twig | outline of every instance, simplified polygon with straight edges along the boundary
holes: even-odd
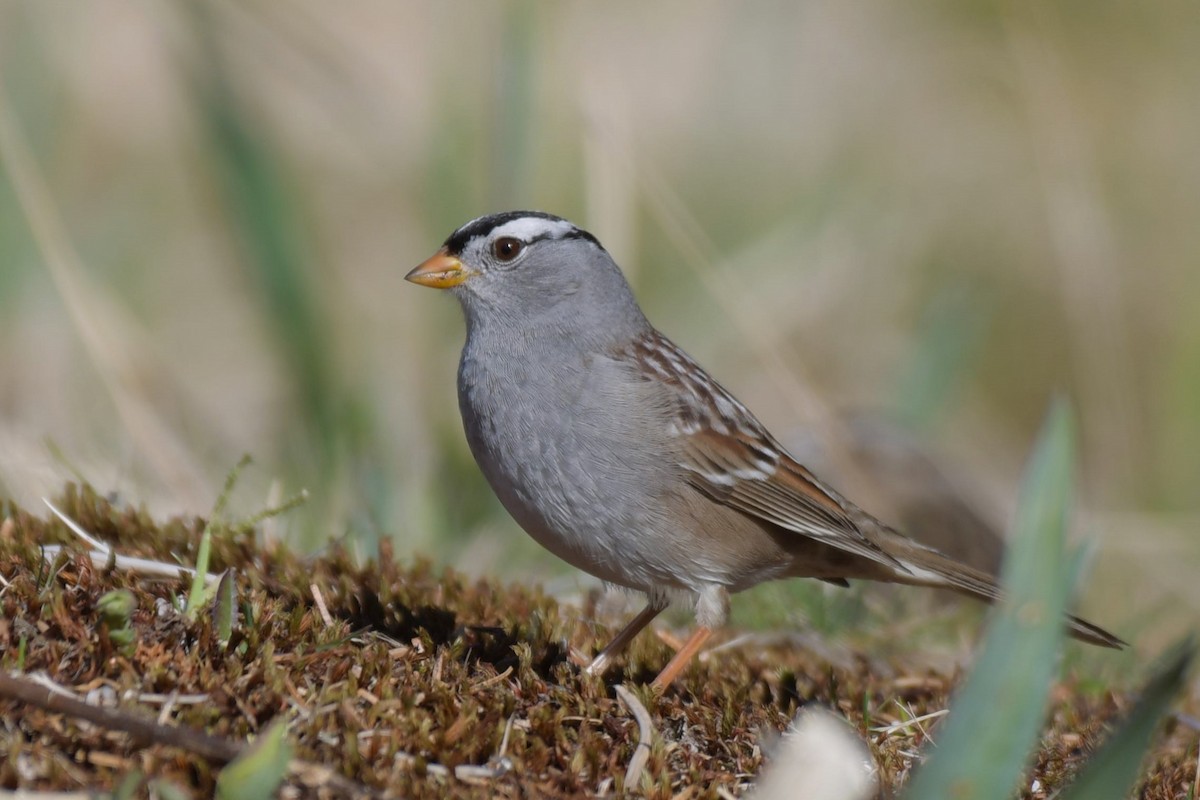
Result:
[[[80,525],[55,506],[50,500],[43,497],[43,501],[68,529],[92,548],[88,553],[96,568],[105,569],[113,565],[117,568],[152,577],[164,578],[191,577],[196,571],[186,566],[116,554],[106,543],[94,537]],[[43,548],[44,558],[51,563],[63,549],[57,545],[48,545]],[[217,581],[220,576],[209,573],[205,577],[206,582],[211,583]]]
[[[93,549],[107,552],[109,549],[105,543],[94,537],[80,525],[55,506],[49,499],[42,497],[43,501],[48,508],[74,533],[92,547]]]
[[[317,608],[322,619],[327,627],[333,626],[334,622],[324,600],[323,595],[319,587],[316,583],[311,583],[310,588]]]
[[[50,678],[46,673],[39,672],[29,674],[29,681],[32,685],[40,687],[53,694],[70,699],[77,699],[76,695]]]
[[[473,689],[478,689],[486,687],[504,680],[513,673],[513,667],[509,666],[506,670],[488,678],[474,685]]]
[[[479,784],[489,783],[507,772],[511,769],[511,761],[506,760],[494,766],[490,765],[480,765],[464,764],[454,767],[454,775],[457,779],[466,783]]]
[[[196,705],[208,702],[211,696],[207,693],[187,694],[179,694],[175,692],[167,693],[137,693],[129,692],[124,696],[132,697],[142,704],[149,705],[161,705],[169,702],[176,705]]]
[[[152,578],[171,579],[194,576],[194,570],[184,566],[146,559],[119,555],[114,555],[112,550],[92,550],[88,552],[94,566],[99,569],[113,567]],[[47,562],[53,562],[64,548],[57,545],[47,545],[41,549]],[[220,577],[210,574],[206,576],[206,581],[215,581]]]
[[[168,697],[166,702],[162,704],[160,711],[157,717],[157,723],[164,726],[170,718],[170,716],[174,709],[176,700],[177,692],[172,692]]]
[[[898,731],[907,729],[914,726],[928,739],[928,735],[920,723],[946,715],[949,709],[943,709],[918,716],[912,716],[910,710],[901,706],[910,715],[910,719],[898,721],[884,726],[871,727],[869,730],[890,735]]]
[[[511,731],[515,720],[515,714],[509,717],[505,728],[499,750],[485,765],[475,765],[467,764],[459,765],[454,768],[454,776],[461,781],[478,785],[488,783],[512,771],[514,762],[506,756]]]
[[[622,703],[633,716],[638,724],[639,734],[639,739],[627,769],[624,782],[625,792],[631,791],[637,785],[650,754],[650,743],[653,732],[652,721],[650,715],[644,706],[632,692],[622,685],[617,685],[614,690]]]
[[[0,699],[9,699],[53,713],[63,714],[81,719],[108,730],[121,731],[148,742],[177,748],[215,762],[226,763],[240,756],[246,747],[243,743],[215,736],[187,727],[163,725],[143,716],[87,703],[72,696],[49,681],[37,682],[0,672]],[[292,759],[289,765],[290,773],[301,777],[306,785],[317,783],[343,796],[356,797],[370,797],[378,794],[375,790],[345,778],[322,765]]]
[[[397,751],[393,757],[393,762],[405,769],[414,769],[420,763],[417,757],[405,751]],[[427,762],[423,764],[424,772],[428,775],[443,779],[450,777],[451,771],[447,766],[434,762]]]
[[[513,714],[509,716],[502,737],[502,741],[497,755],[497,759],[505,759],[507,754],[511,732],[515,723],[516,716]]]
[[[61,713],[88,721],[106,729],[122,731],[147,741],[179,748],[213,761],[226,762],[233,760],[242,752],[242,744],[187,728],[161,725],[145,717],[105,707],[93,705],[55,691],[46,685],[0,673],[0,698],[10,699],[54,713]]]
[[[406,751],[397,751],[393,756],[393,763],[404,769],[414,769],[420,764],[425,774],[443,780],[452,776],[461,781],[477,785],[483,785],[512,771],[513,765],[512,760],[503,754],[507,741],[501,743],[501,750],[498,756],[494,757],[486,765],[460,764],[452,769],[441,763],[424,761]],[[361,731],[358,735],[359,740],[366,740],[378,736],[390,735],[390,730]]]

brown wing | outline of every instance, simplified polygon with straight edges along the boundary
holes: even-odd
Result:
[[[906,572],[905,568],[865,535],[850,516],[850,506],[791,457],[748,410],[666,337],[654,332],[638,339],[630,352],[644,375],[675,390],[670,412],[671,433],[683,439],[681,467],[687,471],[691,485],[715,501],[781,527]]]
[[[687,472],[691,485],[713,500],[783,528],[891,567],[896,582],[949,588],[991,603],[1002,596],[994,578],[922,545],[876,521],[824,485],[804,467],[793,459],[746,408],[660,333],[653,332],[636,341],[630,352],[645,377],[668,385],[673,391],[669,409],[671,432],[683,441],[681,467]],[[1103,629],[1078,617],[1067,615],[1068,632],[1077,639],[1103,646],[1120,648],[1126,643]],[[855,520],[868,520],[872,536],[867,535]]]

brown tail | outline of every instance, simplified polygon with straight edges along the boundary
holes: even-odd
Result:
[[[895,582],[941,588],[947,588],[989,603],[999,600],[1003,593],[992,576],[956,561],[934,550],[925,547],[897,533],[889,531],[892,535],[883,548],[910,571],[911,575],[895,574]],[[1125,647],[1127,643],[1102,628],[1074,615],[1066,615],[1067,630],[1072,637],[1090,644],[1117,649]]]

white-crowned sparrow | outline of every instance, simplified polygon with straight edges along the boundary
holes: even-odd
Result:
[[[670,684],[728,615],[729,595],[773,578],[810,577],[841,584],[850,578],[947,588],[987,601],[998,597],[994,577],[963,565],[887,527],[825,485],[790,456],[747,409],[645,318],[619,268],[594,236],[561,218],[540,212],[507,212],[476,218],[453,233],[438,252],[406,276],[415,284],[451,290],[464,309],[468,333],[458,372],[459,404],[469,445],[483,473],[507,510],[534,539],[567,562],[612,584],[645,592],[649,603],[594,660],[588,670],[597,673],[679,593],[693,598],[698,628],[654,681],[660,689]],[[1071,616],[1066,625],[1076,639],[1116,648],[1125,643],[1095,625]]]

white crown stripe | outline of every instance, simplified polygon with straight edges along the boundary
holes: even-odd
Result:
[[[560,238],[577,229],[573,224],[564,220],[554,220],[537,217],[522,217],[505,223],[494,228],[488,238],[513,237],[525,242],[540,238]]]

